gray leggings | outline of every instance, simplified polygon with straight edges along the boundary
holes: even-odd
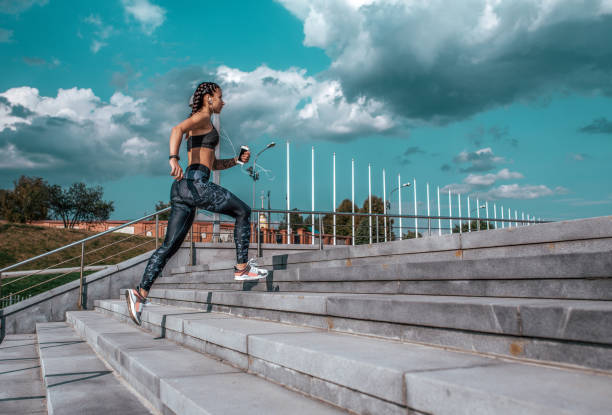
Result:
[[[183,179],[174,182],[171,189],[171,210],[165,237],[163,244],[151,255],[146,267],[139,287],[149,291],[153,283],[162,271],[169,258],[175,254],[184,240],[194,219],[197,207],[208,211],[227,215],[235,218],[234,238],[238,263],[246,263],[248,259],[248,252],[251,229],[250,224],[251,208],[233,194],[219,185],[209,181],[210,171],[206,166],[199,164],[193,164],[187,168]]]

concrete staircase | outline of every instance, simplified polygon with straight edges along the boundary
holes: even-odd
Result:
[[[265,256],[259,262],[274,270],[265,282],[235,284],[231,276],[232,261],[176,268],[170,276],[158,279],[150,293],[151,304],[145,306],[142,327],[136,327],[129,319],[124,298],[96,301],[96,310],[66,313],[66,322],[37,324],[38,345],[49,413],[97,413],[95,404],[83,412],[69,412],[90,396],[104,414],[126,409],[136,413],[199,414],[351,413],[366,414],[609,414],[612,402],[612,217],[598,218],[401,241],[369,246],[343,247],[287,255]]]

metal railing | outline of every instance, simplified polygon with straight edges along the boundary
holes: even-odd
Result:
[[[318,249],[323,249],[326,239],[329,245],[337,245],[338,235],[336,230],[351,227],[350,235],[340,235],[340,239],[350,240],[350,245],[356,245],[357,238],[367,238],[365,243],[375,243],[392,240],[394,236],[394,230],[399,230],[399,240],[404,239],[404,229],[415,238],[419,238],[418,221],[427,221],[426,229],[429,236],[437,230],[439,235],[444,231],[463,233],[463,222],[467,220],[468,226],[467,231],[497,228],[499,223],[514,227],[548,222],[539,220],[488,218],[479,218],[455,216],[407,215],[308,210],[251,209],[256,216],[254,229],[256,234],[257,256],[263,256],[261,213],[269,218],[273,215],[282,215],[285,219],[289,215],[304,215],[311,218],[316,217],[316,224],[312,230],[302,232],[298,243],[314,245],[318,239]],[[154,238],[156,250],[159,246],[159,215],[172,209],[168,207],[154,213],[42,254],[0,269],[0,308],[8,303],[13,303],[15,299],[24,299],[29,297],[26,291],[69,274],[72,270],[50,278],[24,289],[2,296],[2,273],[76,246],[82,247],[80,254],[40,270],[36,270],[30,273],[11,280],[6,286],[34,275],[47,273],[55,267],[80,258],[79,275],[79,285],[78,308],[82,310],[84,301],[83,293],[85,268],[151,242],[147,241],[114,254],[85,266],[86,243],[129,226],[155,217],[155,233]],[[296,241],[289,221],[283,222],[267,222],[268,229],[275,235],[281,237],[280,243],[288,244]],[[363,218],[368,217],[368,236],[356,235],[355,218]],[[193,265],[194,239],[193,223],[189,233],[190,248],[189,261]],[[333,217],[332,233],[325,233],[324,216]],[[351,225],[336,224],[335,216],[351,216]],[[139,235],[133,234],[126,238],[89,251],[89,254],[119,243]],[[415,226],[401,226],[401,219],[414,219]],[[217,234],[212,234],[212,241],[221,240],[221,231]],[[441,226],[442,221],[450,223],[448,229]],[[399,226],[392,225],[393,219],[399,219]],[[379,230],[383,227],[380,222],[384,224],[384,233],[382,237]],[[472,229],[473,221],[477,221],[476,228]],[[278,237],[274,237],[272,241],[279,243]],[[215,222],[211,219],[197,222]],[[281,229],[281,224],[287,225],[287,229]],[[270,228],[270,225],[278,225],[277,229]],[[453,227],[453,221],[457,222],[457,226]]]
[[[150,218],[155,217],[155,243],[156,249],[159,245],[159,215],[171,209],[169,206],[154,213],[102,232],[39,255],[0,269],[0,305],[8,301],[12,303],[13,298],[25,298],[25,292],[34,288],[65,276],[74,271],[71,270],[44,280],[41,282],[4,296],[1,294],[3,286],[2,279],[2,273],[76,246],[81,246],[81,254],[52,265],[40,270],[36,270],[30,273],[14,279],[4,284],[5,287],[9,285],[34,275],[43,274],[44,271],[53,270],[53,267],[78,259],[80,256],[80,268],[79,266],[80,278],[79,293],[77,305],[79,309],[83,309],[83,284],[85,265],[84,260],[86,253],[86,243],[126,227],[143,221]],[[136,245],[87,265],[89,266],[110,259],[130,250],[133,250],[151,242],[146,240],[146,242]],[[92,253],[127,240],[139,235],[134,234],[121,240],[91,250],[87,253]]]

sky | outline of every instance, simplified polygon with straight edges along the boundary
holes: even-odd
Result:
[[[172,179],[167,159],[170,130],[189,115],[188,100],[201,81],[216,81],[223,89],[221,157],[233,157],[240,145],[249,145],[254,155],[272,141],[277,145],[259,156],[260,180],[256,183],[258,206],[260,193],[269,191],[272,208],[286,209],[287,141],[290,149],[290,207],[307,210],[311,208],[311,148],[315,148],[315,209],[333,210],[332,159],[336,153],[336,203],[351,197],[351,159],[355,164],[355,202],[360,207],[368,195],[368,165],[371,169],[372,194],[383,197],[383,168],[388,196],[400,183],[413,183],[402,191],[403,213],[413,213],[416,187],[418,214],[426,210],[426,182],[430,185],[432,208],[439,188],[443,213],[448,213],[448,191],[452,193],[454,214],[458,214],[456,200],[469,197],[549,220],[612,215],[612,0],[466,0],[462,2],[413,0],[341,0],[215,1],[108,0],[104,2],[53,0],[0,0],[0,188],[12,189],[14,181],[22,175],[42,177],[51,184],[66,186],[79,181],[104,187],[104,199],[115,202],[111,219],[134,219],[154,211],[156,201],[168,202]],[[252,185],[246,166],[222,171],[221,184],[251,205]],[[180,148],[181,166],[187,167],[186,143]],[[398,213],[398,192],[393,192],[391,212]]]

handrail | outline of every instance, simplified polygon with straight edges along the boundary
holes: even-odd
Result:
[[[478,217],[452,216],[402,215],[386,214],[349,212],[329,211],[309,211],[287,210],[263,209],[257,209],[250,209],[255,212],[266,213],[281,213],[310,214],[319,215],[323,214],[353,216],[363,216],[401,218],[431,219],[462,220],[470,220],[475,221],[479,220],[483,222],[502,222],[525,223],[549,223],[550,221],[541,220],[509,219]]]
[[[28,263],[52,254],[56,253],[69,248],[98,238],[109,233],[111,233],[135,223],[139,222],[143,220],[154,216],[167,211],[171,209],[171,207],[167,207],[153,213],[111,229],[102,232],[83,239],[69,244],[40,255],[36,256],[4,268],[0,269],[0,273],[17,267]]]
[[[431,236],[431,220],[451,220],[451,226],[453,221],[478,221],[478,230],[480,230],[480,223],[485,222],[488,230],[491,223],[512,223],[516,226],[523,224],[548,223],[548,221],[519,218],[502,218],[450,216],[412,215],[401,215],[391,214],[327,211],[315,210],[263,209],[252,208],[252,212],[257,213],[257,220],[256,229],[260,229],[260,213],[275,214],[318,215],[319,230],[323,230],[323,215],[351,216],[376,218],[376,242],[378,242],[379,235],[378,226],[378,217],[383,218],[385,223],[385,242],[387,238],[387,233],[386,223],[389,218],[400,218],[400,225],[402,218],[415,219],[415,237],[421,237],[416,233],[417,219],[429,220],[428,228]],[[85,243],[149,218],[155,217],[155,243],[157,248],[159,240],[158,236],[159,228],[159,214],[169,211],[172,207],[168,207],[118,226],[66,245],[48,252],[0,269],[0,274],[7,271],[75,246],[81,245],[80,283],[78,305],[81,310],[83,306],[83,291],[85,266],[84,262],[85,250]],[[12,294],[18,294],[66,275],[65,273],[21,290]],[[262,257],[262,243],[259,231],[257,234],[257,256]],[[323,235],[320,231],[319,244],[319,249],[323,249]],[[334,224],[333,245],[336,245],[336,226],[343,226]],[[7,285],[37,273],[26,275],[8,283]],[[91,265],[118,255],[122,252],[97,261]],[[355,245],[354,222],[353,224],[352,244]],[[372,223],[370,223],[370,243],[372,243]],[[191,243],[193,248],[193,228],[190,232]],[[79,258],[75,257],[61,262],[60,264]],[[129,249],[137,248],[149,242],[145,242]],[[312,239],[314,245],[315,230],[313,230]],[[405,227],[400,227],[400,240],[402,231]],[[91,251],[94,252],[105,247],[101,247]],[[58,264],[45,268],[49,269]],[[118,241],[109,245],[115,245]],[[0,279],[0,288],[2,284]],[[288,233],[292,232],[288,229]]]

